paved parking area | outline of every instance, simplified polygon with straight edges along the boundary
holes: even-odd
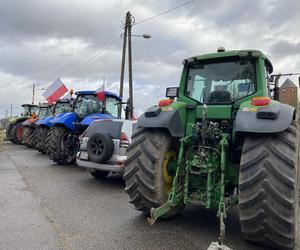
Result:
[[[127,202],[127,194],[123,191],[124,185],[121,176],[111,176],[102,181],[96,180],[85,170],[74,165],[68,166],[60,166],[52,163],[46,156],[26,147],[7,143],[0,148],[0,217],[1,224],[0,231],[0,249],[137,249],[207,249],[210,242],[216,240],[218,233],[218,221],[215,214],[198,207],[189,207],[180,215],[174,219],[166,221],[159,220],[154,226],[150,226],[143,215],[136,211],[132,205]],[[243,240],[240,232],[237,213],[237,209],[233,209],[227,218],[227,228],[226,245],[234,249],[247,250],[261,250],[266,248],[254,245]]]

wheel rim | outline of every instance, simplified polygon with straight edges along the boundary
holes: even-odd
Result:
[[[164,183],[166,188],[167,194],[169,194],[172,188],[173,178],[168,172],[168,166],[172,160],[173,162],[174,160],[176,155],[174,151],[168,151],[165,153],[163,165],[163,169],[162,174]]]
[[[98,156],[102,154],[104,150],[104,145],[101,139],[99,138],[94,138],[92,142],[91,143],[91,148],[93,153]]]

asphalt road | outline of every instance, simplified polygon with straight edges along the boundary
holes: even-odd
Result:
[[[143,215],[136,211],[132,205],[127,202],[127,194],[123,191],[124,185],[121,176],[111,176],[102,181],[96,180],[85,170],[74,165],[68,166],[60,166],[52,163],[46,156],[26,147],[7,143],[0,146],[0,249],[142,249],[207,249],[211,241],[216,241],[218,233],[218,221],[215,214],[198,207],[189,207],[180,215],[174,219],[166,221],[159,220],[154,226],[150,226]],[[243,240],[240,231],[237,213],[237,209],[233,209],[228,216],[227,223],[226,245],[237,250],[266,250],[266,247],[259,247]]]

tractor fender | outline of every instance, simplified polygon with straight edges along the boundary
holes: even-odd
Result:
[[[52,123],[51,125],[50,120],[54,117],[52,116],[46,116],[48,117],[44,117],[36,122],[37,125],[39,126],[43,125],[49,127],[51,127]]]
[[[69,113],[65,113],[59,114],[51,119],[51,126],[58,125],[60,124],[68,128],[69,129],[74,131],[75,129],[74,123],[77,119],[77,114],[73,112],[67,112]]]
[[[257,108],[257,110],[250,109],[242,110],[244,109],[238,111],[236,116],[235,123],[236,131],[239,132],[267,133],[277,133],[285,130],[289,127],[293,120],[295,110],[292,106],[280,103],[278,103],[276,107],[271,107]],[[263,111],[263,115],[260,115],[261,111]]]
[[[36,119],[30,118],[26,120],[21,124],[28,127],[34,127],[35,125]]]
[[[17,118],[16,118],[11,122],[15,124],[16,123],[25,121],[30,117],[19,117]]]
[[[152,115],[147,115],[147,111],[138,118],[137,125],[138,128],[165,128],[169,130],[170,134],[174,137],[182,137],[184,136],[184,132],[185,130],[181,120],[180,115],[178,110],[169,110],[171,111],[166,111],[156,112],[150,111]]]

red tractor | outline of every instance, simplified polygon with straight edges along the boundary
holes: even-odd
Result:
[[[22,128],[21,143],[29,147],[34,147],[36,142],[36,133],[34,133],[34,131],[36,127],[36,122],[40,119],[46,116],[52,115],[52,107],[54,106],[47,104],[49,103],[43,103],[45,104],[40,104],[36,115],[34,112],[31,117],[26,120],[22,123]]]

